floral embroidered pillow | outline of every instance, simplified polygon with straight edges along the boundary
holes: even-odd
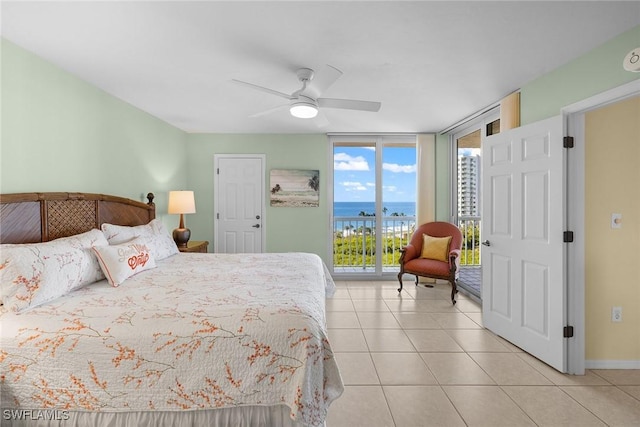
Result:
[[[161,260],[178,253],[179,251],[173,239],[162,222],[158,219],[154,219],[148,224],[137,226],[123,226],[105,223],[101,226],[106,238],[111,245],[124,243],[134,238],[140,237],[144,238],[152,251],[156,260]]]
[[[109,245],[101,230],[95,229],[82,234],[58,239],[49,242],[28,244],[5,244],[0,246],[0,294],[3,304],[11,311],[20,312],[53,300],[85,285],[105,279],[97,259],[91,248]]]
[[[96,254],[101,267],[108,281],[112,286],[116,287],[123,283],[126,279],[142,271],[157,267],[145,238],[139,237],[128,242],[117,245],[103,246],[93,248]]]

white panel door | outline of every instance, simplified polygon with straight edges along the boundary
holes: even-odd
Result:
[[[562,372],[566,370],[566,346],[563,334],[565,319],[566,292],[563,237],[565,188],[564,167],[564,150],[562,142],[562,122],[560,116],[504,132],[485,138],[482,143],[483,244],[482,248],[483,284],[483,322],[485,327]]]
[[[216,176],[215,197],[216,224],[215,229],[214,251],[224,253],[256,253],[263,252],[264,229],[263,225],[264,211],[264,157],[219,155],[215,157]]]

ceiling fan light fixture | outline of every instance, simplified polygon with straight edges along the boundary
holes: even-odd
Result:
[[[343,73],[333,66],[327,65],[320,79],[314,79],[315,74],[313,70],[308,68],[297,69],[297,76],[302,85],[299,89],[290,94],[236,79],[232,79],[233,82],[266,93],[287,99],[290,113],[293,117],[305,119],[316,118],[319,114],[319,108],[332,108],[373,112],[379,112],[382,103],[377,102],[349,99],[325,98],[320,97],[324,91],[334,83]],[[287,106],[286,104],[250,116],[255,117],[269,113],[276,110],[280,111]],[[320,121],[315,123],[321,127],[321,122],[327,122],[324,116],[320,114]],[[313,85],[309,86],[313,79]]]
[[[299,101],[292,102],[290,106],[290,112],[292,116],[299,118],[312,118],[316,117],[318,113],[318,109],[317,105],[311,102],[307,101],[301,101],[297,100]]]

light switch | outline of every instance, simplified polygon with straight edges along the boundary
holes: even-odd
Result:
[[[622,227],[622,214],[617,213],[613,213],[611,216],[611,228],[613,229],[617,229]]]

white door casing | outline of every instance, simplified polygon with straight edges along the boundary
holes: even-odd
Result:
[[[565,246],[563,239],[565,219],[565,178],[562,117],[558,116],[488,137],[482,140],[483,244],[482,248],[483,282],[483,322],[485,327],[562,372],[566,372],[566,345],[563,332],[566,317]]]
[[[214,252],[225,253],[258,253],[264,251],[264,238],[265,232],[264,223],[264,200],[265,182],[264,171],[265,155],[214,155],[215,171],[215,186],[214,207],[215,211],[214,242]]]

